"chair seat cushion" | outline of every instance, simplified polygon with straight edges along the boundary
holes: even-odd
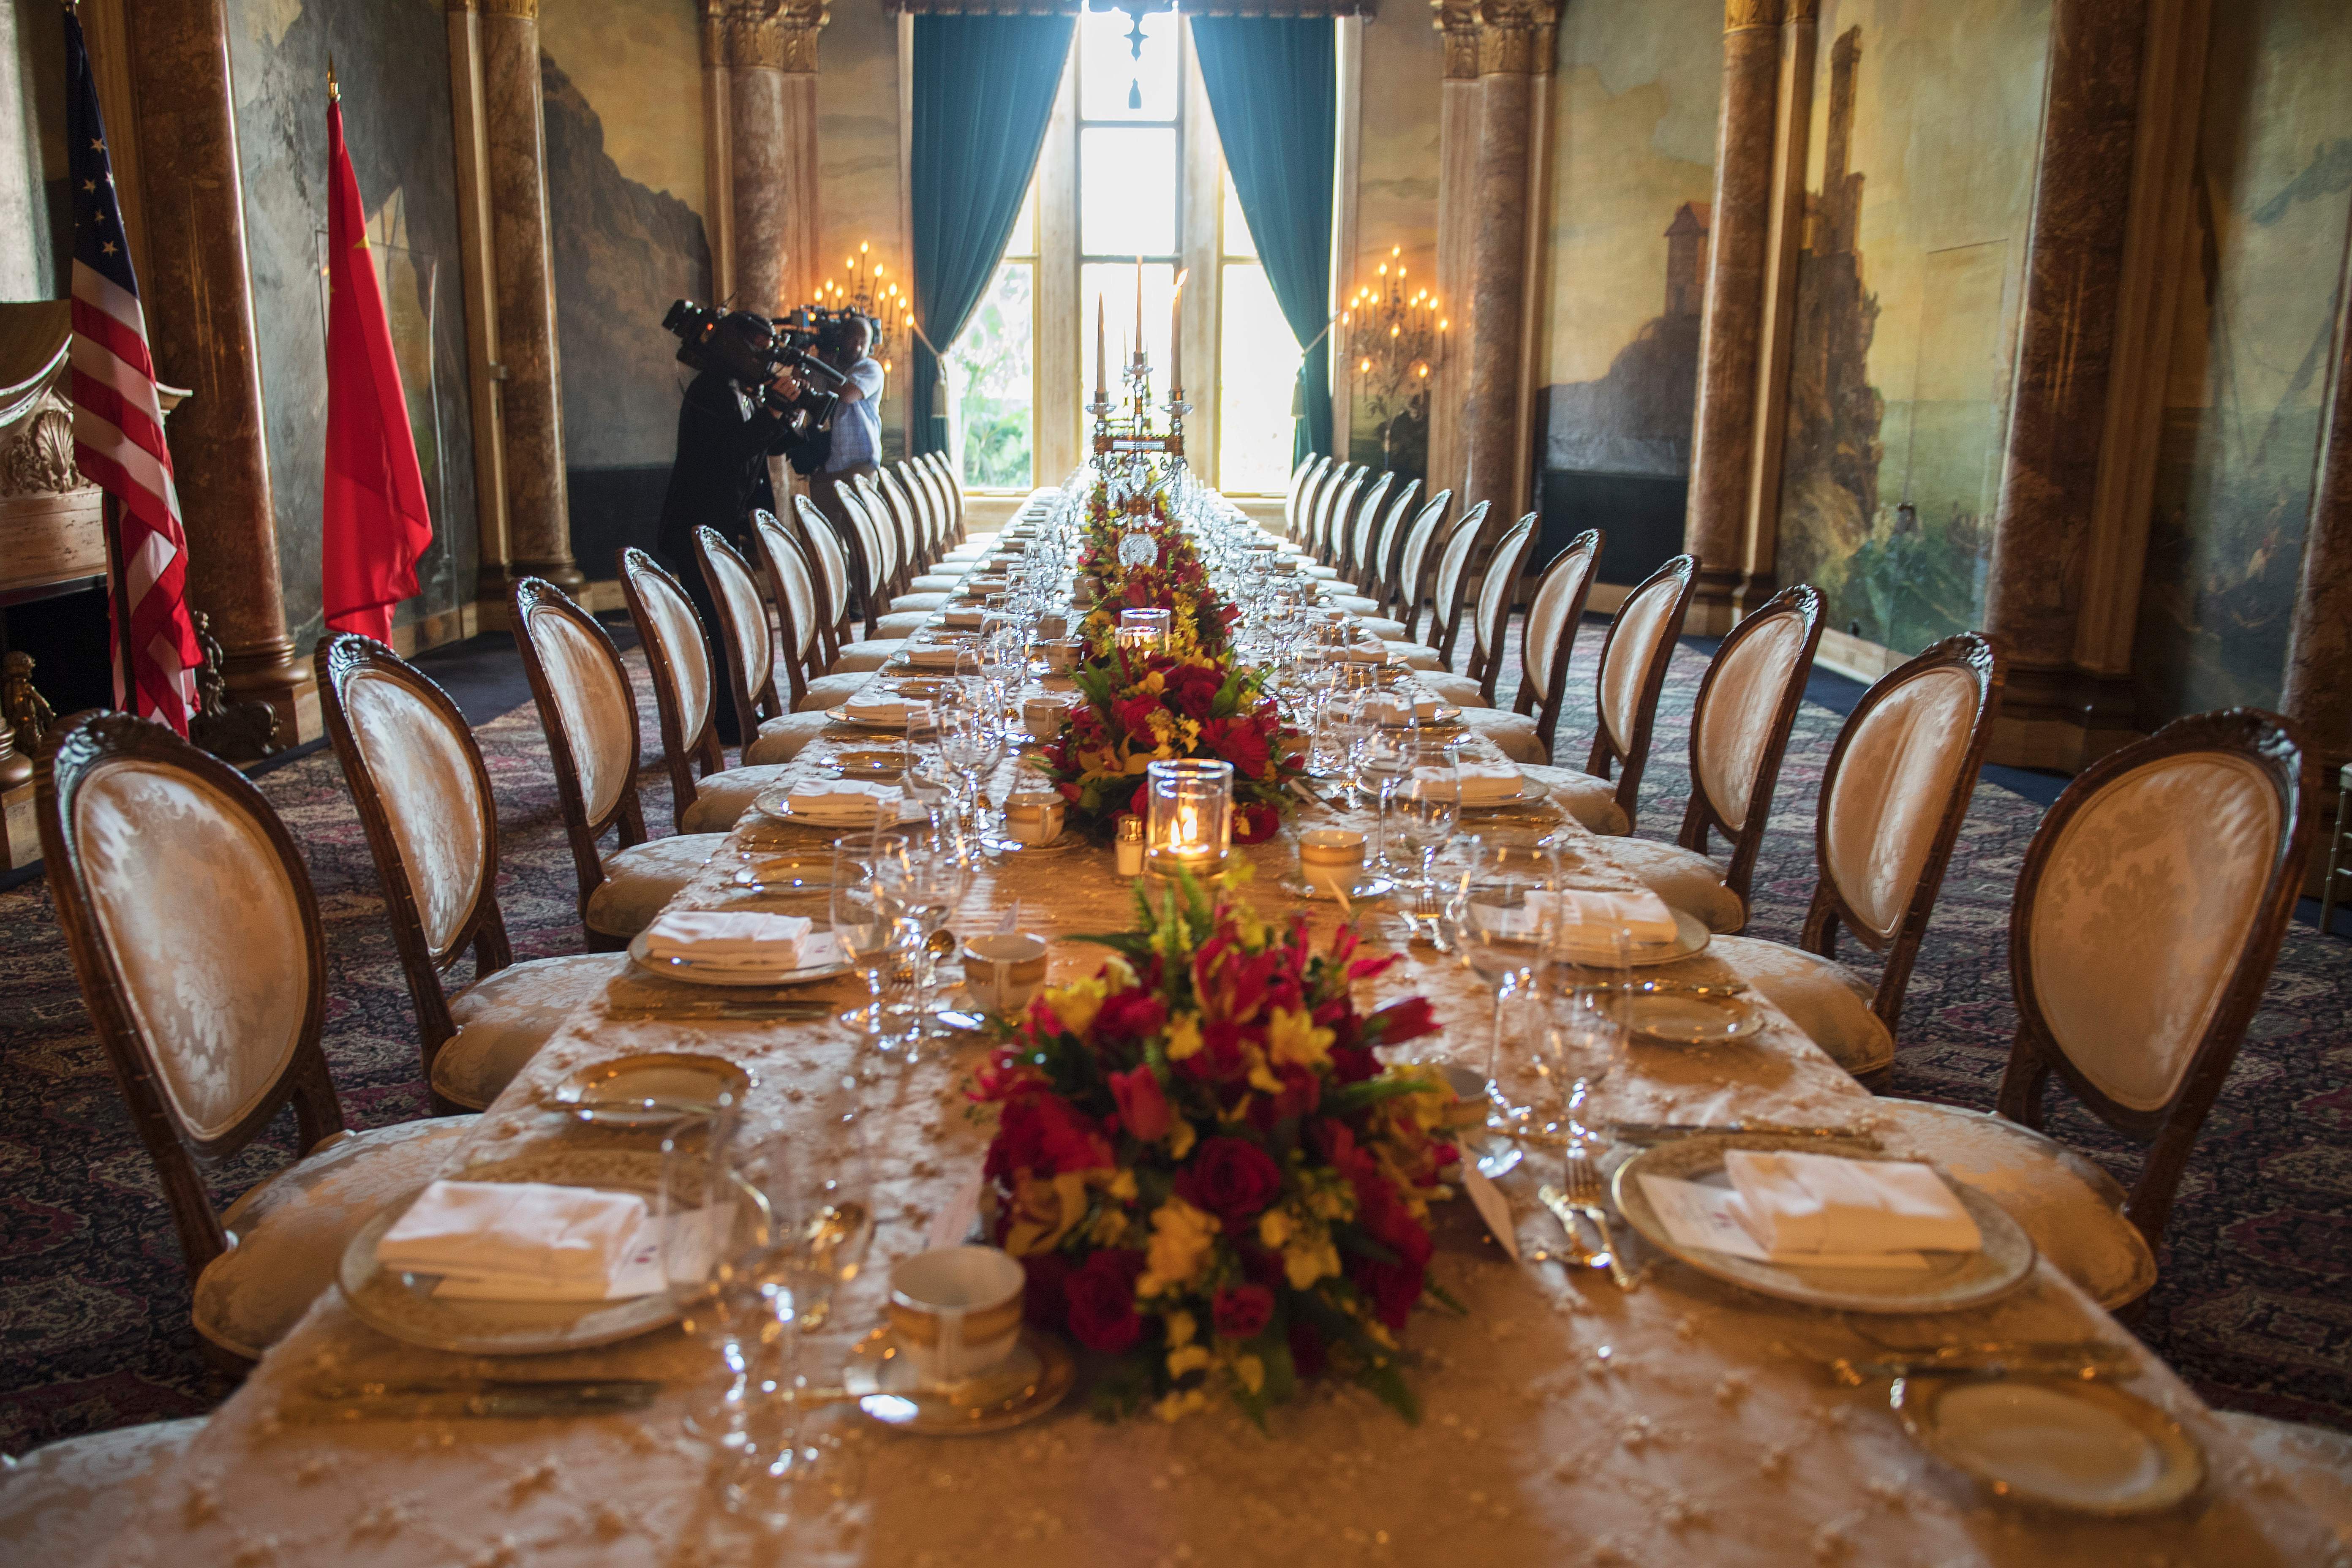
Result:
[[[1512,762],[1522,764],[1548,763],[1549,755],[1540,738],[1533,718],[1491,708],[1464,709],[1461,722],[1491,742]]]
[[[0,1475],[0,1559],[14,1563],[63,1565],[100,1562],[106,1542],[151,1500],[155,1478],[170,1470],[207,1423],[204,1416],[113,1428],[53,1442],[27,1453]]]
[[[876,637],[903,639],[913,635],[930,623],[933,617],[931,609],[918,610],[896,610],[877,618]]]
[[[1894,1061],[1894,1041],[1890,1031],[1870,1008],[1874,987],[1845,965],[1795,947],[1759,939],[1728,936],[1713,939],[1706,953],[1761,994],[1846,1071],[1857,1077],[1883,1070]]]
[[[1632,833],[1632,825],[1624,810],[1615,798],[1615,784],[1577,769],[1541,764],[1522,764],[1523,773],[1548,784],[1551,798],[1591,833],[1611,837],[1622,837]]]
[[[2213,1415],[2263,1464],[2271,1470],[2296,1500],[2336,1528],[2340,1539],[2352,1537],[2352,1435],[2302,1424],[2234,1411],[2213,1411]]]
[[[352,1235],[393,1199],[426,1183],[445,1169],[477,1117],[426,1119],[339,1135],[240,1197],[221,1217],[236,1244],[205,1268],[194,1284],[192,1320],[203,1338],[236,1356],[255,1361],[298,1322],[319,1295],[333,1289],[339,1261]]]
[[[795,710],[801,712],[822,711],[839,707],[870,686],[875,679],[873,672],[847,672],[818,677],[807,681],[804,694],[795,705]]]
[[[620,849],[604,858],[605,879],[590,896],[584,914],[585,924],[593,931],[614,938],[631,938],[643,930],[724,843],[723,834],[680,834]]]
[[[758,737],[740,752],[743,763],[761,766],[788,763],[826,731],[832,715],[824,709],[799,711],[762,722]]]
[[[891,600],[889,608],[892,615],[901,615],[912,612],[931,612],[941,608],[952,595],[948,589],[935,590],[918,590],[899,595]]]
[[[551,957],[510,964],[457,993],[448,1003],[459,1031],[435,1056],[430,1078],[434,1091],[446,1100],[478,1111],[490,1104],[582,1002],[597,993],[625,967],[625,954],[593,953]],[[710,784],[759,770],[737,769],[717,775],[705,785],[698,808],[710,800]]]
[[[1675,844],[1629,838],[1611,848],[1611,860],[1632,872],[1672,907],[1686,911],[1704,922],[1713,933],[1734,933],[1744,928],[1748,913],[1741,900],[1725,884],[1723,868],[1706,856]]]
[[[1406,639],[1407,634],[1403,623],[1395,619],[1370,615],[1359,615],[1353,624],[1359,631],[1389,642],[1401,642]]]
[[[2103,1307],[2113,1310],[2145,1295],[2157,1280],[2157,1262],[2141,1232],[2124,1216],[2125,1193],[2113,1177],[2085,1156],[2044,1134],[1994,1114],[1916,1100],[1884,1097],[1874,1104],[1874,1121],[1890,1150],[1936,1162],[1995,1201],[2032,1237],[2038,1249]]]
[[[909,585],[912,592],[925,595],[937,594],[951,597],[963,581],[963,574],[961,571],[927,573],[915,577]]]
[[[697,782],[697,798],[684,815],[680,832],[689,835],[727,833],[748,810],[760,792],[784,782],[793,770],[782,764],[761,766],[742,766],[728,769]]]
[[[1299,569],[1299,574],[1320,582],[1328,582],[1336,581],[1339,575],[1338,569],[1333,567],[1321,565],[1302,565]]]
[[[1379,602],[1365,596],[1345,593],[1327,593],[1318,600],[1319,606],[1327,608],[1338,608],[1358,617],[1373,616],[1380,607]]]
[[[877,670],[904,647],[903,638],[878,638],[849,644],[842,647],[830,668],[830,674]]]
[[[1446,668],[1438,651],[1423,645],[1392,639],[1381,639],[1387,643],[1386,652],[1392,658],[1402,658],[1409,667],[1421,670],[1442,671]]]
[[[1466,709],[1487,709],[1493,706],[1486,698],[1480,682],[1467,676],[1454,674],[1440,669],[1424,671],[1416,678],[1420,684],[1444,700]]]

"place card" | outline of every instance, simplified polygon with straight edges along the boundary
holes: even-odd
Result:
[[[1474,1162],[1465,1158],[1460,1167],[1465,1189],[1474,1205],[1496,1240],[1514,1262],[1521,1261],[1515,1225],[1508,1203],[1491,1180],[1479,1171]]]
[[[984,1172],[976,1170],[934,1219],[927,1237],[927,1247],[933,1249],[959,1247],[965,1244],[977,1220]]]

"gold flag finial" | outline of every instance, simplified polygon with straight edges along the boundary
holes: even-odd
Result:
[[[327,76],[331,102],[340,103],[340,90],[332,58],[331,53],[328,60]]]

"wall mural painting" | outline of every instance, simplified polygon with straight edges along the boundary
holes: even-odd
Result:
[[[1396,23],[1378,22],[1361,30],[1356,257],[1344,283],[1346,292],[1379,282],[1376,269],[1395,247],[1411,286],[1406,293],[1436,287],[1436,223],[1443,37],[1419,16]],[[1360,378],[1354,388],[1349,439],[1349,460],[1424,478],[1427,460],[1427,395],[1408,384],[1382,397]],[[1441,301],[1457,321],[1460,306]]]
[[[1815,171],[1801,247],[1782,474],[1777,579],[1821,588],[1829,626],[1905,654],[1980,624],[1999,490],[2024,236],[2029,221],[2047,26],[2047,5],[1926,6],[1917,0],[1832,1],[1822,11],[1811,149]],[[1932,79],[1954,84],[1950,93],[1918,91]]]
[[[418,563],[419,601],[396,612],[396,624],[457,609],[472,598],[478,551],[464,313],[457,286],[458,242],[445,11],[430,0],[392,0],[364,8],[229,0],[230,48],[266,426],[289,631],[305,651],[321,632],[320,523],[324,482],[325,365],[326,65],[331,51],[342,88],[347,142],[364,201],[373,258],[379,270],[435,530],[434,542]]]
[[[843,281],[843,262],[863,244],[872,246],[867,260],[880,259],[896,279],[911,289],[911,258],[901,237],[897,18],[877,5],[836,5],[818,40],[819,66],[816,81],[819,247],[812,279]],[[911,334],[903,331],[888,346],[885,395],[880,411],[884,461],[895,461],[905,455],[906,424],[904,395]]]
[[[2253,0],[2214,11],[2192,204],[2158,458],[2134,665],[2145,725],[2220,706],[2278,704],[2327,390],[2327,370],[2352,192],[2352,79],[2341,68],[2352,47],[2352,14],[2335,0]]]

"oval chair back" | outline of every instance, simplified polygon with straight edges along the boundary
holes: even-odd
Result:
[[[1612,622],[1604,640],[1597,679],[1595,734],[1585,772],[1606,780],[1618,769],[1617,800],[1631,824],[1638,816],[1639,785],[1650,748],[1656,707],[1668,667],[1682,629],[1698,563],[1694,556],[1684,554],[1671,558],[1628,595]]]
[[[1546,568],[1531,599],[1523,633],[1522,675],[1513,710],[1536,716],[1537,731],[1547,754],[1551,752],[1565,696],[1567,677],[1576,639],[1593,578],[1595,563],[1605,536],[1598,530],[1588,530],[1574,538]]]
[[[1486,706],[1493,707],[1510,616],[1527,560],[1533,551],[1539,514],[1530,511],[1499,540],[1479,586],[1473,616],[1474,647],[1466,674],[1481,682],[1481,695]]]
[[[626,605],[647,660],[660,729],[665,765],[671,781],[674,830],[683,831],[685,815],[697,797],[696,779],[724,768],[726,761],[716,726],[716,686],[703,623],[683,586],[648,553],[633,546],[620,552],[619,570]],[[718,593],[706,568],[704,580],[717,600]]]
[[[1452,498],[1451,490],[1440,490],[1428,500],[1407,528],[1400,549],[1394,589],[1399,601],[1397,617],[1404,624],[1407,639],[1412,639],[1428,588],[1433,550],[1439,538]]]
[[[1345,483],[1349,471],[1346,464],[1334,460],[1311,485],[1307,496],[1301,550],[1310,562],[1319,563],[1327,542],[1330,509],[1339,489]]]
[[[881,596],[887,587],[887,563],[879,529],[867,509],[859,485],[853,481],[835,489],[847,525],[842,533],[847,549],[850,580],[865,626],[865,637],[870,639],[877,635]]]
[[[1304,546],[1308,542],[1312,504],[1326,471],[1334,459],[1328,456],[1311,455],[1294,476],[1285,508],[1285,534],[1293,543]]]
[[[761,509],[753,512],[753,531],[777,615],[789,691],[788,708],[795,709],[806,692],[808,677],[822,670],[818,660],[819,600],[817,585],[809,562],[797,539],[771,513]]]
[[[1405,521],[1412,515],[1421,489],[1421,480],[1410,479],[1395,489],[1373,535],[1360,584],[1363,595],[1373,599],[1382,615],[1396,594],[1395,572],[1405,532]]]
[[[860,476],[852,484],[864,504],[877,538],[881,552],[881,578],[877,595],[879,602],[877,614],[887,613],[891,597],[903,590],[909,551],[901,521],[883,492],[878,476]]]
[[[2124,1212],[2156,1249],[2190,1152],[2261,1001],[2295,906],[2316,822],[2315,777],[2290,723],[2273,713],[2242,708],[2182,718],[2079,773],[2043,817],[2027,851],[2010,919],[2010,963],[2020,1022],[1998,1097],[2001,1114],[2039,1128],[2043,1090],[2053,1074],[2106,1126],[2150,1149]]]
[[[1710,830],[1723,834],[1732,850],[1724,885],[1747,906],[1756,859],[1769,819],[1778,775],[1821,636],[1821,595],[1811,584],[1798,584],[1780,591],[1732,629],[1711,659],[1695,701],[1690,739],[1692,789],[1677,841],[1684,847],[1706,855]]]
[[[320,1039],[326,997],[324,943],[315,897],[300,855],[278,817],[249,779],[159,724],[116,712],[87,712],[55,728],[53,765],[39,774],[37,815],[50,890],[85,1003],[131,1116],[156,1167],[192,1280],[231,1246],[227,1230],[212,1204],[206,1173],[247,1146],[289,1103],[296,1112],[298,1147],[309,1152],[345,1127]]]
[[[417,1018],[425,1077],[430,1084],[436,1056],[457,1031],[443,976],[471,950],[475,980],[509,966],[513,956],[496,894],[499,839],[493,785],[467,720],[443,689],[380,643],[354,634],[329,633],[314,647],[313,659],[325,728],[355,804],[383,894],[387,917]]]
[[[794,496],[795,516],[800,527],[800,542],[818,580],[822,610],[820,624],[820,658],[828,668],[849,636],[851,581],[849,557],[839,532],[825,513],[807,496]]]
[[[1357,467],[1347,471],[1344,477],[1326,492],[1318,530],[1317,556],[1319,563],[1344,571],[1340,564],[1342,547],[1369,470]]]
[[[638,719],[634,694],[619,653],[596,620],[552,584],[526,576],[512,589],[510,623],[547,742],[577,879],[583,922],[590,899],[606,878],[598,842],[606,831],[615,831],[619,847],[632,847],[646,839],[635,775],[639,750]]]
[[[1821,785],[1816,826],[1817,885],[1801,941],[1807,950],[1832,958],[1840,927],[1885,960],[1872,1007],[1892,1034],[1896,1031],[1907,980],[1972,792],[1998,709],[2005,661],[1994,643],[1973,631],[1937,643],[1884,677],[1866,692],[1840,731]]]
[[[1396,477],[1391,473],[1383,472],[1369,482],[1357,499],[1344,541],[1340,568],[1342,579],[1352,585],[1362,585],[1372,552],[1372,542]]]
[[[700,527],[695,531],[698,562],[718,614],[718,628],[730,699],[734,703],[741,742],[747,745],[759,735],[761,721],[781,716],[784,710],[778,698],[773,675],[774,651],[764,605],[758,592],[758,579],[741,555],[715,530]]]
[[[1487,503],[1482,501],[1472,507],[1454,525],[1437,558],[1432,594],[1432,621],[1427,646],[1437,650],[1442,666],[1451,670],[1454,653],[1463,626],[1470,566],[1487,513]]]
[[[1297,463],[1287,483],[1283,506],[1284,530],[1286,537],[1295,540],[1297,536],[1300,497],[1309,477],[1326,458],[1310,454]]]

